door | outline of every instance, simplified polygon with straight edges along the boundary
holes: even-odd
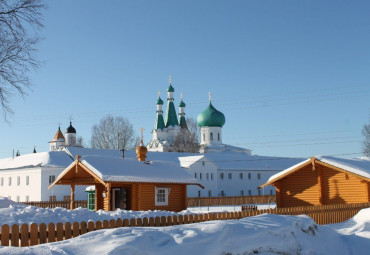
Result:
[[[124,188],[113,188],[112,191],[112,208],[113,210],[122,209],[122,210],[126,209],[126,189]]]

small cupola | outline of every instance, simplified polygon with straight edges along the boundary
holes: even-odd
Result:
[[[65,145],[68,146],[76,146],[76,130],[72,125],[72,120],[70,117],[70,124],[68,128],[66,129],[65,136]]]
[[[136,152],[138,160],[139,161],[145,161],[147,156],[146,157],[147,153],[147,149],[143,143],[143,128],[139,129],[141,130],[141,140],[140,145],[136,148]]]
[[[72,122],[70,120],[70,126],[67,128],[65,133],[72,133],[76,134],[76,129],[72,126]]]

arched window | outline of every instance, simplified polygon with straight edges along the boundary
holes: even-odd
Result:
[[[205,141],[205,134],[203,132],[203,141]]]
[[[210,136],[210,140],[213,141],[213,133],[211,131]]]
[[[218,141],[220,141],[220,133],[218,133]]]

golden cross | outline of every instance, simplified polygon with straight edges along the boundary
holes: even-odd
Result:
[[[181,91],[180,95],[180,99],[183,100],[183,93]]]
[[[159,89],[158,91],[158,96],[160,99],[160,93],[161,93]]]
[[[140,129],[141,133],[141,141],[143,141],[143,133],[144,129],[142,128]]]
[[[213,93],[209,92],[209,99],[210,103],[212,99],[212,94]]]
[[[169,79],[169,84],[173,83],[172,82],[172,78],[170,74]]]

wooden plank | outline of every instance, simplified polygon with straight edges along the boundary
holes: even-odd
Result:
[[[47,227],[47,242],[50,243],[55,242],[55,224],[53,223],[49,223]]]
[[[166,218],[166,222],[167,226],[172,226],[173,224],[173,220],[171,216],[167,216]]]
[[[154,225],[155,227],[155,221],[154,217],[150,217],[149,220],[149,226],[153,227]]]
[[[29,229],[28,224],[22,224],[21,227],[20,231],[21,233],[21,247],[26,247],[30,245],[29,242]]]
[[[108,229],[109,228],[109,224],[108,220],[104,220],[102,225],[103,229]]]
[[[149,226],[149,219],[146,217],[144,217],[143,222],[143,226],[145,227]]]
[[[87,231],[90,232],[95,230],[94,222],[93,221],[89,221],[87,224]]]
[[[1,226],[1,246],[9,246],[10,233],[9,233],[10,231],[9,226],[6,224],[5,224]]]
[[[117,228],[123,227],[123,223],[122,219],[118,218],[120,219],[117,219],[116,224]]]
[[[32,223],[30,226],[30,244],[31,246],[36,245],[40,244],[39,243],[39,232],[38,227],[36,223]]]
[[[158,217],[155,217],[155,225],[156,227],[160,226],[160,217],[156,216]]]
[[[166,226],[167,225],[166,221],[166,217],[164,216],[163,215],[160,219],[160,226]]]
[[[128,227],[130,224],[130,223],[128,219],[124,219],[123,221],[123,225],[124,227]]]
[[[137,218],[136,223],[136,224],[138,227],[142,227],[143,225],[143,220],[141,218]]]
[[[42,244],[47,243],[47,228],[46,224],[42,223],[39,226],[39,244]]]
[[[13,224],[11,227],[11,246],[15,247],[19,247],[19,226],[17,224]]]
[[[112,218],[109,222],[109,228],[116,228],[116,221],[113,219]]]
[[[56,239],[57,241],[61,241],[64,240],[64,234],[63,223],[59,222],[58,222],[56,226]]]
[[[80,224],[77,222],[73,222],[72,227],[72,235],[74,238],[80,235]]]
[[[131,218],[130,221],[130,227],[135,227],[136,225],[136,219],[135,218]]]
[[[80,223],[80,234],[82,235],[88,232],[87,223],[84,221]]]
[[[97,221],[96,223],[95,221],[95,229],[98,230],[102,229],[102,225],[101,221]]]
[[[70,222],[66,222],[64,226],[65,238],[65,240],[70,239],[72,236],[72,229],[71,224]]]

